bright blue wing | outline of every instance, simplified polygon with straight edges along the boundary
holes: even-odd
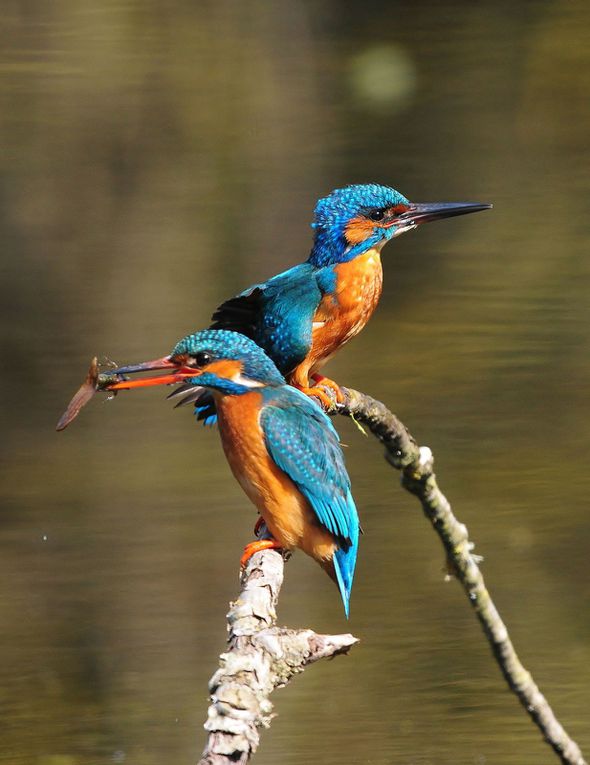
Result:
[[[306,262],[292,268],[261,284],[256,285],[222,304],[213,315],[212,329],[227,329],[245,334],[263,348],[283,374],[289,373],[305,358],[311,346],[313,317],[323,294],[317,279],[318,270]]]
[[[283,375],[287,375],[304,360],[311,347],[312,339],[313,318],[324,294],[331,292],[334,288],[336,279],[334,269],[327,267],[319,269],[308,263],[302,263],[262,283],[252,286],[240,294],[226,301],[218,307],[212,317],[211,329],[236,331],[254,340],[269,356]],[[197,418],[207,425],[216,423],[215,403],[210,395],[201,397],[195,408]]]
[[[293,388],[286,387],[280,389],[280,395],[270,389],[267,395],[272,398],[263,407],[260,420],[269,454],[280,469],[287,474],[307,499],[315,513],[320,524],[335,536],[338,544],[334,557],[334,566],[347,616],[348,606],[356,561],[359,533],[359,521],[338,436],[329,419],[314,402]]]

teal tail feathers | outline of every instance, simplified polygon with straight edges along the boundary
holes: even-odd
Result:
[[[357,525],[351,536],[350,543],[346,545],[343,545],[336,550],[333,557],[334,568],[344,607],[346,618],[349,618],[349,607],[350,595],[354,576],[358,547],[359,530]]]

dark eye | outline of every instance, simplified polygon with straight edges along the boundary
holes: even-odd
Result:
[[[372,220],[375,221],[380,221],[384,218],[385,214],[386,213],[382,210],[375,210],[371,212],[370,212],[368,217]]]
[[[195,360],[198,367],[204,367],[211,363],[212,359],[211,355],[206,352],[198,352],[195,357]]]

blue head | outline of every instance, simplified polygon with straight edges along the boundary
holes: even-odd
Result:
[[[404,212],[409,208],[409,201],[393,188],[374,184],[354,185],[332,191],[328,196],[319,200],[316,206],[312,226],[315,230],[314,244],[309,261],[317,266],[333,265],[353,258],[372,248],[381,246],[396,234],[395,226],[391,224],[393,211]]]
[[[308,261],[318,267],[345,262],[374,248],[380,250],[386,242],[404,232],[412,229],[421,223],[490,208],[492,205],[476,203],[438,203],[414,204],[393,188],[376,184],[350,185],[333,191],[328,196],[318,201],[312,226],[315,230],[314,244]]]
[[[117,374],[125,375],[140,372],[161,369],[169,370],[168,374],[130,381],[126,380],[108,387],[113,390],[183,382],[187,386],[205,387],[230,395],[240,395],[261,387],[285,385],[285,380],[272,361],[255,342],[237,332],[222,330],[204,330],[187,336],[177,343],[170,355],[156,360],[117,369]]]
[[[254,341],[237,332],[222,330],[203,330],[183,338],[174,348],[170,357],[171,361],[184,367],[188,366],[198,368],[198,375],[188,381],[197,385],[215,389],[225,393],[241,394],[247,392],[257,387],[285,385],[285,381],[273,362]]]

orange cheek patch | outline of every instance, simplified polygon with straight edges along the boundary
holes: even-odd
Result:
[[[212,362],[201,370],[202,373],[211,373],[222,379],[232,379],[243,371],[243,367],[241,362],[237,360],[224,360],[226,359]]]
[[[352,245],[358,244],[366,240],[372,233],[376,224],[363,217],[359,216],[351,219],[346,225],[344,233],[347,242]]]

